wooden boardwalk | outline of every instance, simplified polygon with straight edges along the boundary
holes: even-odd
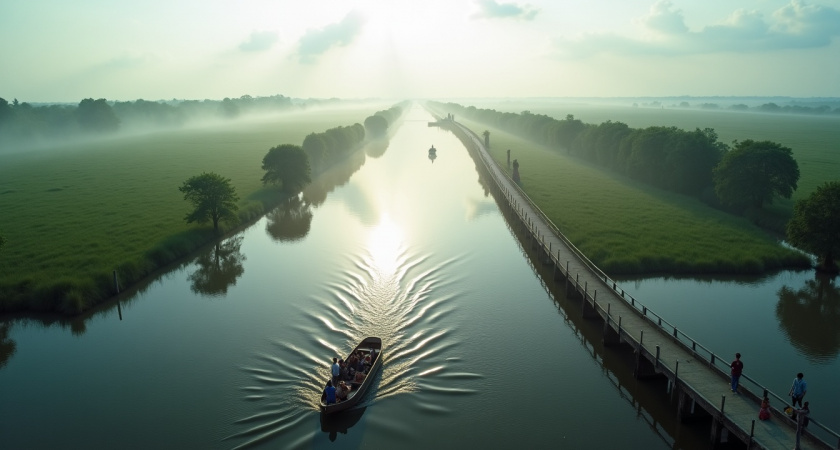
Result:
[[[731,392],[729,378],[729,357],[722,359],[627,294],[612,280],[585,257],[530,200],[493,160],[477,135],[457,122],[450,121],[452,130],[483,164],[495,184],[497,201],[502,201],[518,216],[545,264],[553,266],[554,282],[566,283],[566,288],[579,294],[583,303],[584,316],[604,321],[604,344],[626,344],[633,349],[636,358],[635,377],[665,377],[678,396],[678,416],[688,419],[698,406],[712,416],[710,440],[714,445],[720,441],[723,430],[743,441],[746,448],[791,449],[795,446],[795,422],[774,408],[772,419],[763,421],[757,419],[761,396],[768,395],[773,406],[785,405],[787,400],[771,392],[747,376],[742,376],[738,395]],[[812,417],[811,424],[802,436],[801,449],[840,449],[840,435],[824,427]],[[820,439],[810,433],[816,431]]]

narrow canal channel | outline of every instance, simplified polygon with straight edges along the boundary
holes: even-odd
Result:
[[[426,125],[433,117],[416,105],[408,113],[387,146],[372,146],[309,187],[300,200],[282,206],[246,230],[180,268],[161,277],[121,305],[122,321],[115,306],[68,324],[23,319],[2,324],[2,345],[14,344],[15,351],[0,368],[0,448],[465,448],[709,448],[707,427],[701,424],[678,425],[663,384],[633,380],[623,352],[603,349],[596,327],[578,318],[575,303],[566,300],[561,291],[543,283],[536,267],[480,179],[468,152],[452,134]],[[332,357],[346,354],[359,339],[371,335],[383,337],[385,365],[361,408],[331,420],[322,420],[316,405]],[[427,148],[437,147],[437,158],[429,159]]]

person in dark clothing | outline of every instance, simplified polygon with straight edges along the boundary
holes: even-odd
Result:
[[[740,359],[742,354],[736,352],[735,356],[735,360],[730,364],[731,372],[731,391],[737,394],[738,384],[739,386],[739,381],[743,368],[743,364]]]

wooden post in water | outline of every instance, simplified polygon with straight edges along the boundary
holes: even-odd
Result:
[[[566,271],[565,276],[566,280],[565,291],[566,295],[568,295],[568,287],[569,275],[569,262],[567,259],[566,267]]]

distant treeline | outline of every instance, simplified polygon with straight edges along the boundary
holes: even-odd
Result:
[[[703,198],[714,203],[714,191],[713,171],[729,148],[721,142],[713,129],[687,131],[674,127],[654,126],[642,129],[634,129],[623,123],[608,121],[598,125],[584,123],[572,115],[568,115],[562,120],[526,111],[519,114],[467,107],[452,103],[434,105],[446,109],[454,114],[476,120],[551,147],[564,149],[569,153],[637,180],[664,189]]]
[[[673,104],[667,107],[690,108],[695,108],[713,110],[725,110],[766,113],[799,114],[824,115],[840,115],[840,103],[835,102],[831,102],[810,106],[798,104],[790,104],[782,105],[772,102],[765,103],[758,106],[751,107],[743,103],[734,104],[727,106],[723,106],[717,103],[707,102],[692,104],[686,101],[683,101],[678,104]],[[638,103],[633,103],[634,108],[639,106],[646,107],[661,108],[665,107],[662,101],[657,101]]]
[[[53,104],[35,105],[15,99],[11,102],[0,97],[0,142],[8,141],[26,142],[112,132],[122,129],[140,127],[177,127],[194,120],[217,118],[233,118],[248,114],[288,110],[298,107],[302,108],[338,102],[338,99],[326,100],[311,99],[294,101],[290,98],[280,95],[264,97],[253,97],[246,95],[239,98],[218,100],[188,100],[154,101],[139,100],[122,102],[88,98],[81,101],[78,105],[68,104]]]

